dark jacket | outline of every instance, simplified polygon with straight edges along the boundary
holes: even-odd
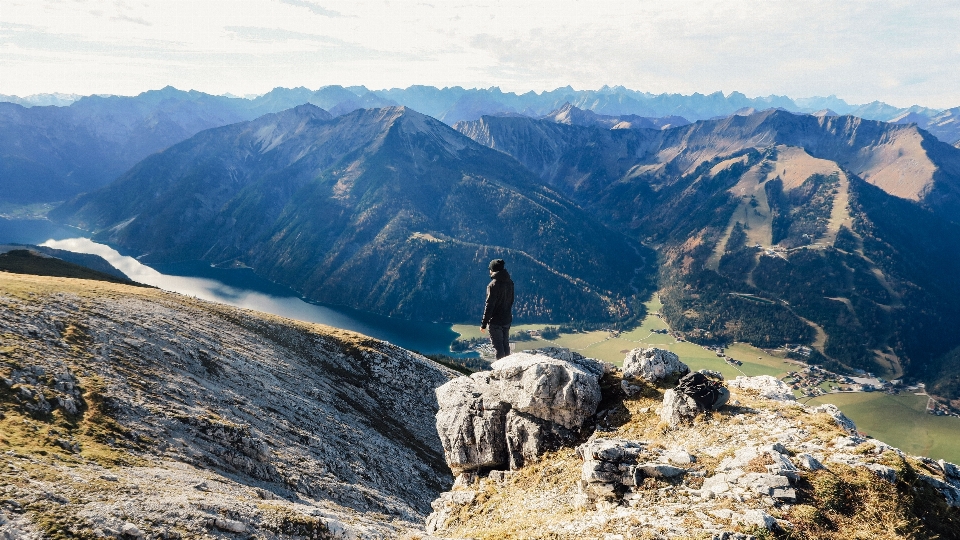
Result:
[[[485,328],[489,325],[506,326],[512,324],[512,308],[514,301],[514,284],[508,272],[504,269],[491,274],[492,281],[488,285],[484,311],[480,328]]]

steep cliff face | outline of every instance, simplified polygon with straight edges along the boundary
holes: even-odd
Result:
[[[24,533],[29,537],[149,536],[157,538],[196,537],[209,532],[255,534],[262,537],[396,538],[420,527],[432,501],[451,481],[432,419],[438,408],[433,391],[453,373],[417,355],[358,334],[199,301],[151,289],[72,279],[0,274],[0,499],[0,535]]]

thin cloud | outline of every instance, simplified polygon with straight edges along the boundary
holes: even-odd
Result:
[[[142,18],[136,17],[132,17],[128,15],[124,14],[119,14],[119,15],[112,17],[111,16],[111,20],[118,21],[130,22],[136,24],[146,26],[152,26],[152,23]]]
[[[344,15],[336,11],[325,8],[317,3],[306,0],[280,0],[280,2],[289,5],[305,8],[316,14],[328,17],[343,17]]]

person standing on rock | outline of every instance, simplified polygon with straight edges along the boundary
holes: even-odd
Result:
[[[509,274],[505,268],[505,261],[501,259],[494,259],[489,264],[489,270],[492,281],[488,284],[484,310],[481,325],[481,333],[489,326],[491,342],[496,352],[496,358],[500,359],[510,354],[509,341],[509,331],[512,320],[512,308],[514,301],[514,284]]]

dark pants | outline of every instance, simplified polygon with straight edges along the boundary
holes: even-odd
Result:
[[[510,326],[489,325],[489,331],[492,344],[496,352],[496,358],[499,359],[504,357],[510,355],[509,340],[509,332]]]

